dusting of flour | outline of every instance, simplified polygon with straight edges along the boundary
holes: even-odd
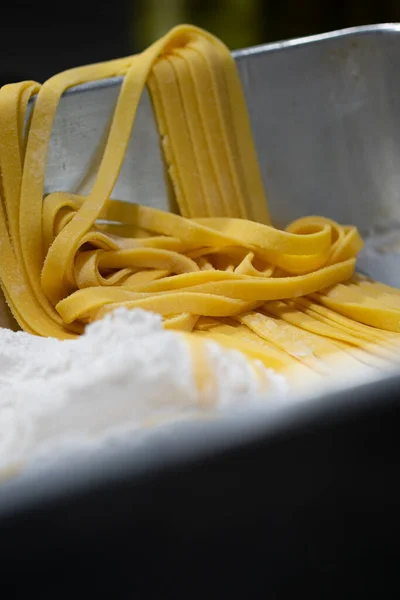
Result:
[[[37,337],[24,333],[0,329],[0,472],[17,465],[30,466],[52,462],[76,448],[105,444],[123,435],[132,435],[146,428],[184,419],[194,419],[205,412],[195,386],[190,353],[183,339],[174,332],[164,330],[160,316],[138,309],[134,311],[119,309],[101,321],[89,325],[84,335],[75,340],[67,341]],[[219,411],[246,408],[252,403],[265,403],[267,397],[285,394],[287,390],[285,380],[275,373],[264,370],[266,392],[260,394],[260,381],[243,356],[239,352],[223,350],[213,342],[207,342],[209,356],[217,377],[217,396],[212,411]]]

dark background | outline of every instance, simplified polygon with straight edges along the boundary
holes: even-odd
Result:
[[[233,49],[271,41],[325,32],[336,29],[358,25],[400,21],[400,0],[350,0],[341,2],[332,0],[98,0],[70,0],[58,3],[27,0],[11,0],[3,6],[0,23],[0,84],[27,79],[44,80],[53,74],[70,67],[114,58],[136,52],[144,48],[174,25],[184,22],[192,23],[205,28],[221,38]]]

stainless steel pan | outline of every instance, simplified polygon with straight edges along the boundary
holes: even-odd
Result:
[[[244,532],[257,531],[258,541],[248,552],[268,557],[259,586],[275,597],[296,571],[307,574],[302,587],[295,578],[292,583],[307,594],[313,581],[321,581],[320,597],[326,597],[326,580],[344,585],[358,559],[363,556],[362,589],[370,589],[373,567],[385,558],[385,580],[398,585],[397,564],[389,542],[400,534],[398,512],[399,494],[395,482],[398,464],[394,458],[399,415],[400,374],[294,406],[274,407],[261,418],[251,415],[212,424],[196,424],[193,429],[140,447],[119,449],[114,455],[93,457],[83,465],[65,465],[49,475],[23,476],[0,486],[0,558],[11,585],[24,584],[24,568],[32,592],[31,574],[37,575],[37,590],[53,567],[61,574],[67,560],[69,583],[76,585],[76,569],[68,561],[80,551],[83,566],[93,556],[94,574],[104,566],[103,579],[111,586],[126,579],[134,539],[149,539],[148,556],[135,554],[139,569],[158,568],[172,548],[191,574],[202,564],[201,582],[207,582],[210,547],[216,548],[212,560],[223,561],[221,540],[228,540],[223,549],[233,559],[246,560],[249,539]],[[357,225],[367,238],[367,248],[360,260],[360,267],[375,277],[400,285],[399,259],[396,249],[400,218],[400,26],[392,24],[357,28],[235,52],[246,96],[273,220],[279,226],[298,216],[315,213]],[[77,88],[63,96],[55,123],[46,182],[47,190],[86,190],[93,172],[120,86],[118,78]],[[148,95],[143,96],[130,147],[114,195],[122,199],[168,208],[157,134]],[[255,571],[243,571],[243,563],[229,583],[231,589],[240,571],[250,582]],[[145,581],[151,592],[158,578],[152,576]],[[117,576],[107,576],[111,564]],[[136,576],[128,577],[128,590]],[[349,531],[355,521],[359,530]],[[204,547],[206,538],[213,546]],[[344,560],[350,569],[343,571]]]

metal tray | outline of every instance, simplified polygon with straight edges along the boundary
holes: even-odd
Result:
[[[396,439],[398,430],[400,373],[385,379],[278,409],[274,407],[262,414],[186,426],[179,436],[164,435],[137,446],[33,476],[22,476],[0,486],[0,557],[4,589],[20,594],[26,589],[38,591],[41,597],[87,590],[117,598],[210,597],[234,593],[254,597],[292,598],[294,594],[316,592],[318,597],[335,597],[340,590],[368,596],[399,597],[396,542],[399,532]],[[389,24],[352,29],[235,52],[246,96],[273,219],[278,226],[304,214],[320,214],[357,225],[368,240],[360,261],[360,268],[387,283],[400,284],[397,244],[400,219],[400,128],[396,125],[400,114],[400,26]],[[89,187],[120,84],[118,78],[70,90],[63,98],[56,118],[45,188],[84,191]],[[168,208],[164,187],[164,176],[149,99],[145,94],[114,197]]]

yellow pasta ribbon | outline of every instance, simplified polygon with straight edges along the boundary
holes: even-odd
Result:
[[[194,357],[197,386],[209,394],[207,379],[211,377],[203,340],[210,339],[246,354],[259,376],[259,364],[284,372],[324,375],[333,369],[332,355],[345,357],[348,365],[376,360],[377,369],[386,361],[393,362],[400,325],[399,291],[355,276],[355,262],[363,243],[355,227],[318,216],[304,217],[279,230],[271,224],[242,88],[233,58],[224,44],[206,31],[185,24],[175,28],[139,55],[73,69],[52,77],[42,85],[30,81],[4,86],[0,91],[0,252],[0,280],[4,296],[20,328],[33,334],[69,339],[83,332],[86,324],[119,307],[146,309],[161,314],[165,328],[180,331]],[[88,196],[58,191],[45,196],[44,185],[48,150],[54,118],[61,95],[73,86],[114,76],[124,77],[95,182]],[[110,199],[120,171],[145,85],[150,91],[167,169],[180,215]],[[35,95],[32,116],[25,126],[28,103]]]

